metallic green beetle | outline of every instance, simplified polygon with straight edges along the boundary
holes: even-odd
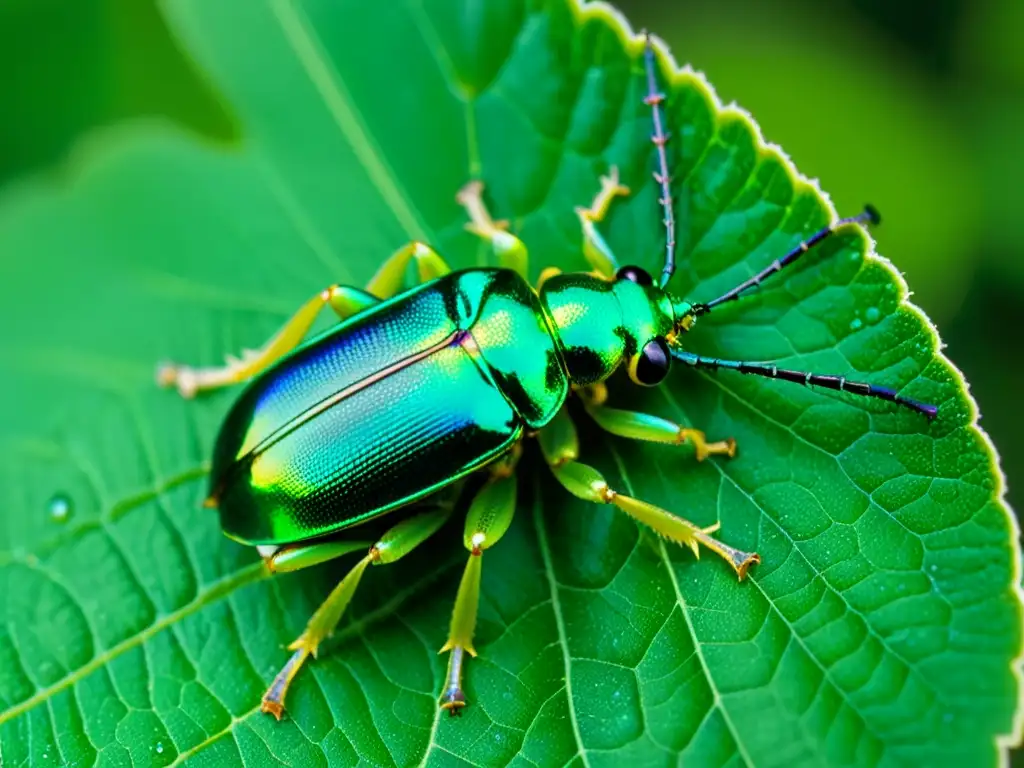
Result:
[[[604,381],[622,365],[636,384],[655,385],[666,377],[673,359],[692,367],[722,368],[890,400],[933,417],[936,409],[881,387],[753,363],[704,358],[682,350],[678,339],[699,317],[762,282],[843,225],[878,220],[872,210],[824,229],[755,276],[710,303],[690,304],[665,290],[674,269],[674,229],[660,104],[665,97],[655,90],[652,49],[645,51],[660,187],[667,229],[665,266],[658,285],[639,267],[620,268],[596,228],[616,196],[627,194],[613,167],[590,207],[577,209],[591,273],[564,274],[545,269],[537,289],[528,284],[526,246],[486,212],[480,181],[471,182],[457,196],[470,216],[467,228],[490,242],[502,267],[451,271],[430,247],[414,242],[396,251],[364,289],[334,285],[307,302],[263,348],[219,368],[193,368],[169,364],[158,371],[161,384],[175,385],[183,396],[252,379],[223,422],[213,455],[208,504],[218,508],[226,535],[259,548],[272,572],[297,570],[351,552],[356,545],[333,534],[402,507],[418,508],[383,535],[334,589],[290,648],[295,652],[264,694],[262,709],[280,718],[287,689],[300,667],[338,623],[367,565],[392,563],[429,538],[448,518],[459,481],[478,470],[490,475],[469,506],[463,542],[470,555],[458,592],[448,640],[449,674],[440,705],[454,714],[465,705],[461,674],[466,653],[472,655],[483,552],[499,540],[511,522],[516,496],[514,470],[523,437],[535,434],[555,478],[573,495],[595,502],[610,503],[667,538],[695,551],[702,545],[724,558],[742,579],[759,555],[734,549],[683,518],[611,488],[598,471],[578,461],[578,441],[565,404],[574,391],[599,426],[620,437],[694,446],[698,461],[714,454],[734,456],[733,441],[708,442],[702,433],[653,416],[606,407]],[[300,346],[318,312],[329,305],[344,322]],[[402,278],[411,260],[417,264],[421,285],[400,294]]]

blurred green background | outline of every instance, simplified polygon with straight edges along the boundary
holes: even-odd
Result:
[[[886,222],[877,232],[878,249],[906,274],[916,300],[939,326],[950,357],[965,372],[982,412],[982,422],[1001,452],[1013,503],[1024,500],[1014,482],[1024,469],[1024,445],[1016,396],[1024,387],[1024,365],[1016,335],[1024,325],[1024,230],[1021,224],[1024,168],[1024,50],[1018,40],[1024,25],[1022,0],[935,0],[928,4],[879,0],[786,0],[769,4],[752,0],[620,0],[618,5],[636,28],[647,27],[666,40],[679,60],[705,72],[724,102],[736,102],[754,114],[768,140],[781,145],[805,175],[818,178],[842,213],[853,213],[869,200],[882,210]],[[17,178],[34,173],[50,174],[58,184],[63,171],[74,164],[74,152],[98,130],[129,120],[173,120],[210,141],[229,146],[243,134],[216,92],[178,47],[152,0],[6,0],[0,7],[0,93],[6,118],[0,122],[0,199],[16,190]],[[0,264],[0,277],[18,266]]]

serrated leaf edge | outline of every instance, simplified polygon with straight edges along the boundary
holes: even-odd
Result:
[[[866,229],[860,228],[866,242],[865,261],[880,265],[898,288],[898,310],[904,310],[916,320],[929,336],[933,358],[955,383],[968,407],[970,422],[966,427],[983,447],[996,482],[995,498],[1008,523],[1011,536],[1009,543],[1013,555],[1012,576],[1019,624],[1024,622],[1024,589],[1021,584],[1022,570],[1022,549],[1017,543],[1020,539],[1020,526],[1006,499],[1006,480],[1000,466],[998,453],[991,439],[979,424],[980,411],[963,374],[944,353],[944,347],[937,329],[922,309],[910,301],[910,292],[904,276],[889,259],[877,253],[875,240]],[[812,179],[801,174],[788,154],[778,145],[765,138],[759,125],[750,112],[734,102],[724,104],[704,73],[687,64],[680,66],[664,41],[652,32],[650,36],[656,54],[666,65],[672,87],[685,83],[695,86],[709,98],[717,118],[730,115],[742,121],[752,132],[758,155],[775,154],[795,186],[810,188],[823,203],[832,221],[840,217],[830,197],[821,187],[818,179]],[[593,18],[602,19],[619,38],[632,58],[639,59],[646,43],[646,35],[635,31],[630,23],[620,11],[603,0],[568,0],[578,21]],[[1024,633],[1022,641],[1010,666],[1017,685],[1018,701],[1011,733],[997,734],[1001,768],[1009,765],[1009,750],[1021,744],[1024,733]]]

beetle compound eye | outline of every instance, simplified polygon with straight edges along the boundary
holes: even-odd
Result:
[[[657,338],[647,343],[641,352],[636,364],[635,377],[638,383],[647,386],[658,385],[669,373],[671,358],[667,343],[664,339]]]
[[[643,286],[648,286],[653,284],[652,277],[644,270],[635,266],[624,266],[619,269],[616,274],[616,279],[621,280],[627,280]]]

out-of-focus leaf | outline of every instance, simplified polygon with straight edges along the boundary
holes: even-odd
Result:
[[[0,123],[0,186],[16,176],[57,162],[89,131],[129,119],[154,118],[169,119],[208,138],[225,142],[236,138],[236,128],[210,88],[178,48],[153,0],[8,0],[0,5],[0,99],[5,117]]]
[[[982,198],[985,215],[985,227],[981,239],[988,263],[1020,290],[1024,288],[1024,229],[1020,225],[1020,214],[1024,206],[1024,189],[1017,181],[1024,172],[1024,144],[1019,127],[1024,119],[1024,48],[1015,43],[1024,27],[1024,5],[1014,0],[984,0],[970,5],[970,15],[963,29],[959,54],[965,80],[972,85],[964,94],[965,125],[972,131],[976,160],[983,174]]]

